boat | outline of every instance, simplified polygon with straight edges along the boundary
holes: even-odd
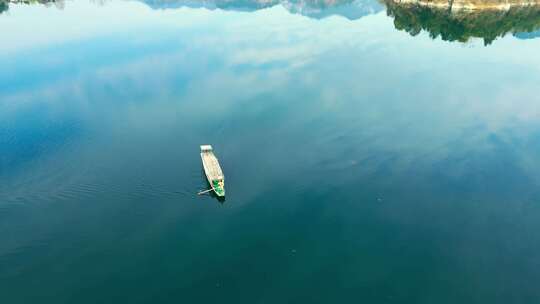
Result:
[[[218,160],[214,153],[211,145],[200,145],[201,153],[201,157],[204,170],[205,174],[210,185],[211,189],[207,190],[208,192],[212,191],[219,197],[225,197],[224,176]]]

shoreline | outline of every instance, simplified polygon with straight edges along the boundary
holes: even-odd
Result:
[[[450,9],[451,11],[458,10],[470,11],[485,10],[493,10],[504,11],[518,7],[531,7],[540,5],[540,0],[518,1],[513,2],[511,1],[486,1],[464,0],[435,1],[415,0],[388,0],[391,2],[404,5],[416,5],[441,9]]]

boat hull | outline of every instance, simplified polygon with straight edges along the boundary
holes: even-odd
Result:
[[[210,185],[213,191],[217,196],[222,198],[225,197],[224,176],[217,158],[214,154],[211,146],[207,145],[203,145],[201,148],[201,158],[205,174]]]

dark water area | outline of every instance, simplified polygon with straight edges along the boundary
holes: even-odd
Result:
[[[540,158],[540,55],[534,26],[520,26],[517,19],[535,23],[512,10],[513,20],[484,36],[472,14],[462,18],[417,8],[407,10],[371,0],[310,6],[310,2],[242,2],[112,1],[102,2],[70,1],[62,2],[0,5],[0,143],[0,303],[364,303],[535,303],[540,301]],[[196,193],[207,186],[199,155],[200,144],[212,144],[225,172],[227,196],[224,202]],[[457,29],[452,33],[439,22],[447,16]]]

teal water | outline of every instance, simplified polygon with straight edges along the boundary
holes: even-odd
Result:
[[[0,18],[0,267],[0,303],[537,303],[540,299],[540,94],[540,41],[533,30],[504,30],[462,41],[469,31],[447,32],[430,26],[424,10],[418,25],[405,22],[406,14],[377,2],[357,1],[327,6],[305,6],[300,2],[227,2],[123,1],[99,2],[71,1],[48,4],[7,4]],[[226,174],[226,201],[195,194],[207,186],[200,163],[199,144],[212,144]]]

